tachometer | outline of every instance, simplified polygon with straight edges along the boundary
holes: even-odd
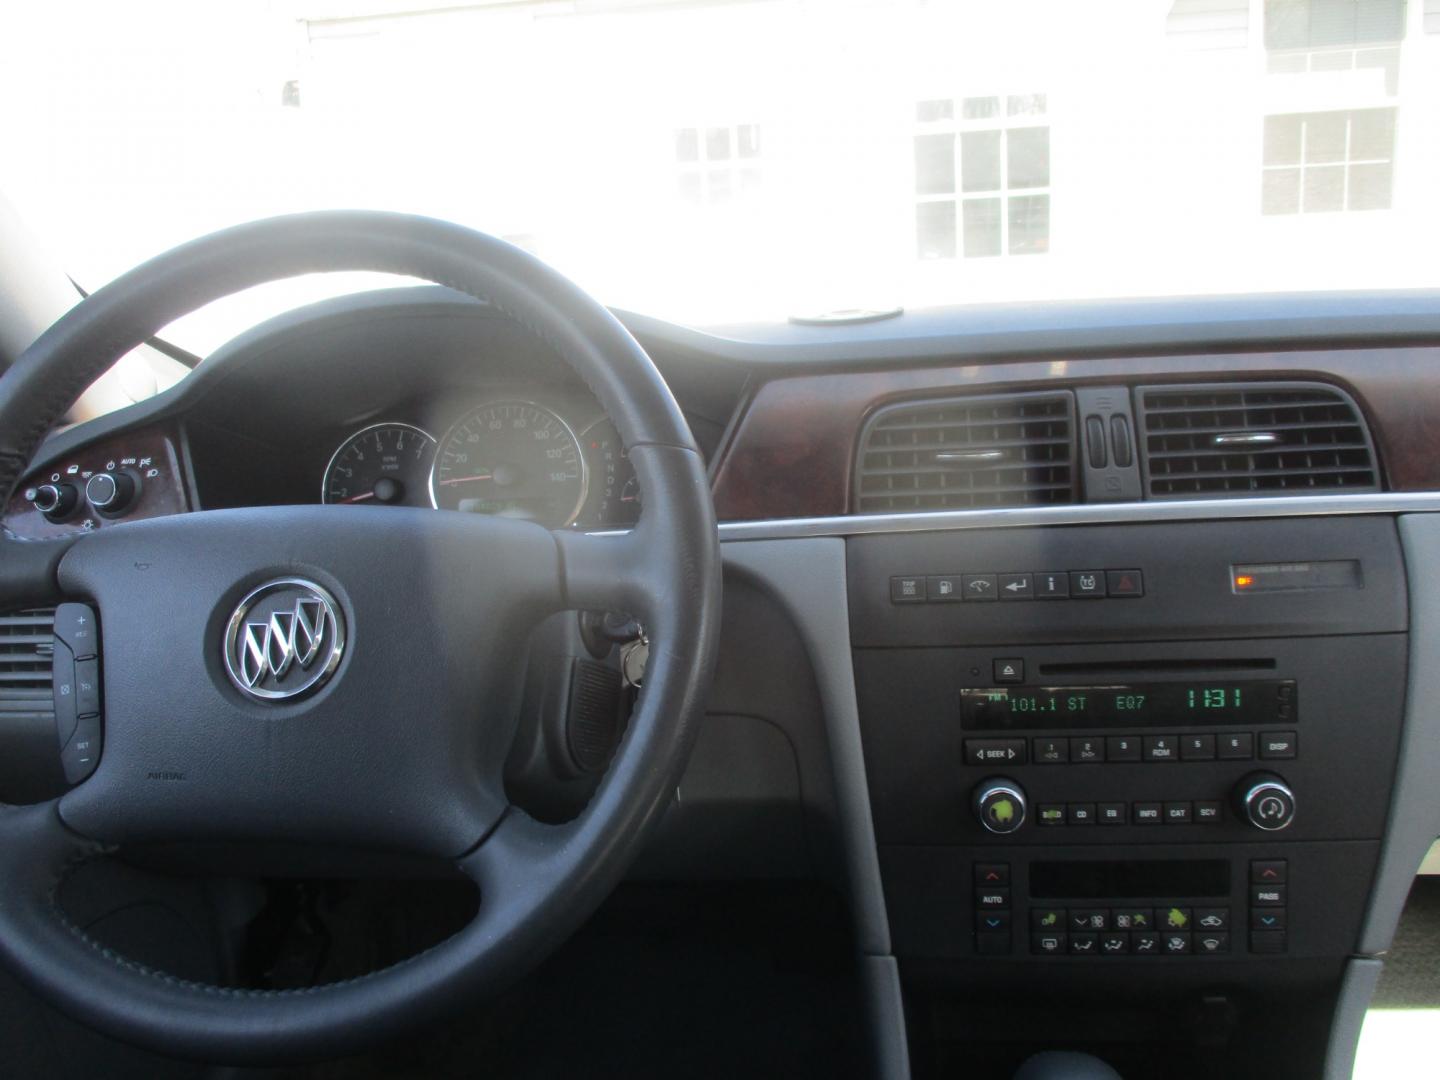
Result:
[[[440,441],[430,482],[431,499],[435,507],[529,519],[553,528],[569,525],[576,519],[586,498],[587,470],[574,433],[561,417],[541,406],[524,401],[501,401],[480,406],[457,421]]]
[[[326,503],[429,506],[428,485],[436,444],[435,438],[419,428],[405,423],[384,423],[370,426],[354,433],[337,448],[327,465],[322,484],[322,501]]]

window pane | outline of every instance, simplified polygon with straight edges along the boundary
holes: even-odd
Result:
[[[1300,164],[1301,154],[1301,125],[1302,117],[1298,115],[1266,116],[1264,128],[1264,152],[1263,159],[1265,166]]]
[[[954,114],[953,101],[949,99],[936,99],[919,102],[916,107],[916,121],[921,122],[930,122],[952,120]]]
[[[1338,211],[1344,208],[1344,166],[1308,167],[1304,172],[1303,185],[1303,211],[1307,213]]]
[[[998,117],[1000,113],[999,97],[973,97],[963,99],[962,112],[963,118],[967,120],[988,119]]]
[[[1268,0],[1265,4],[1265,47],[1269,50],[1304,47],[1308,42],[1309,0]]]
[[[1290,214],[1299,213],[1300,169],[1296,168],[1281,169],[1265,170],[1262,174],[1262,213],[1267,215]]]
[[[915,158],[916,190],[917,194],[947,194],[955,192],[954,153],[954,136],[950,134],[918,135],[915,140]]]
[[[1388,95],[1397,94],[1400,51],[1394,47],[1364,50],[1356,52],[1355,65],[1356,69],[1382,69],[1384,78],[1384,92]]]
[[[1391,206],[1392,172],[1393,167],[1390,163],[1353,165],[1349,167],[1348,190],[1348,210],[1370,210],[1387,209]]]
[[[1012,255],[1044,253],[1048,251],[1049,219],[1049,195],[1022,195],[1009,198],[1009,250]]]
[[[997,130],[966,132],[961,137],[961,161],[962,189],[967,192],[999,190],[1001,186],[1000,154],[1001,132]]]
[[[762,170],[754,167],[747,167],[740,170],[740,188],[743,193],[750,193],[758,190],[762,184]]]
[[[738,147],[738,156],[742,158],[752,158],[760,155],[760,129],[758,124],[740,125],[736,131]]]
[[[683,201],[698,205],[702,198],[702,180],[700,174],[695,171],[686,171],[679,175],[677,181],[678,194]]]
[[[1308,114],[1304,119],[1304,160],[1306,164],[1338,162],[1345,160],[1346,131],[1348,114],[1344,112]]]
[[[1351,114],[1351,127],[1349,160],[1390,160],[1393,156],[1395,116],[1395,109],[1357,110]]]
[[[1007,185],[1009,189],[1046,186],[1050,183],[1049,166],[1049,128],[1012,128],[1007,134]]]
[[[918,204],[916,212],[917,232],[917,252],[920,259],[937,259],[954,258],[956,254],[956,226],[955,205],[953,200]]]
[[[676,145],[675,152],[677,162],[692,162],[698,160],[698,133],[696,129],[681,129],[676,132]]]
[[[1309,45],[1332,45],[1353,43],[1356,39],[1356,0],[1309,0]]]
[[[1310,70],[1316,72],[1348,71],[1352,69],[1354,56],[1351,50],[1346,49],[1312,54],[1310,64]]]
[[[1307,59],[1305,53],[1271,53],[1267,55],[1266,68],[1268,74],[1295,74],[1304,73],[1307,69]]]
[[[1404,0],[1358,0],[1356,21],[1354,28],[1354,40],[1358,42],[1397,41],[1404,37]]]
[[[1007,98],[1007,115],[1012,117],[1031,115],[1043,115],[1046,111],[1046,96],[1042,94],[1031,94],[1027,95],[1012,95]]]
[[[709,201],[713,204],[729,202],[732,193],[731,172],[729,168],[717,168],[708,170],[707,178],[709,189]]]
[[[716,161],[728,160],[731,155],[731,130],[727,127],[720,128],[708,128],[706,134],[706,155],[708,160]]]
[[[964,245],[964,254],[966,258],[994,256],[1001,254],[1001,199],[996,198],[966,200],[963,205]]]

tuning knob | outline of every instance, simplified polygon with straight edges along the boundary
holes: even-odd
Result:
[[[974,812],[982,826],[992,833],[1004,835],[1014,832],[1022,826],[1027,816],[1027,803],[1023,790],[1017,782],[1001,777],[993,777],[982,782],[975,790],[973,801]]]
[[[116,515],[122,513],[133,500],[136,492],[136,483],[133,477],[122,471],[105,471],[94,473],[87,482],[85,492],[87,501],[93,508],[106,515]]]
[[[36,488],[31,501],[33,505],[51,521],[59,521],[69,516],[78,504],[79,493],[73,484],[60,482],[43,484]]]
[[[1235,795],[1238,813],[1253,826],[1264,831],[1278,831],[1290,826],[1297,810],[1294,792],[1281,777],[1268,773],[1254,773],[1242,779],[1235,789]]]

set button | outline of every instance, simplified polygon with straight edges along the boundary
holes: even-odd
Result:
[[[1143,571],[1137,569],[1095,569],[1087,570],[1018,571],[895,575],[890,578],[890,599],[894,604],[927,603],[1024,601],[1034,599],[1071,599],[1138,598],[1144,595]]]

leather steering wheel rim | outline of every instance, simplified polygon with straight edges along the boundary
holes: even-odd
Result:
[[[615,885],[680,779],[697,727],[716,654],[721,593],[718,539],[703,461],[673,397],[643,349],[605,308],[527,253],[483,234],[433,219],[374,212],[331,212],[272,219],[216,233],[161,255],[90,295],[38,339],[0,380],[0,501],[9,499],[42,439],[84,387],[125,353],[189,310],[247,287],[304,273],[345,270],[387,271],[436,282],[478,298],[543,338],[593,390],[630,452],[646,502],[640,524],[628,534],[592,536],[458,513],[389,508],[283,507],[214,511],[122,524],[61,542],[0,538],[0,607],[83,599],[97,607],[104,650],[105,745],[94,775],[51,803],[0,808],[0,959],[33,990],[95,1029],[169,1055],[219,1062],[260,1064],[337,1055],[402,1032],[497,991],[565,938]],[[56,900],[60,882],[75,866],[126,845],[191,838],[369,844],[448,858],[480,888],[479,915],[449,940],[400,964],[360,978],[301,991],[256,991],[188,983],[114,954],[67,921]],[[504,643],[550,612],[582,608],[626,610],[643,621],[652,642],[646,681],[617,754],[585,811],[566,825],[541,825],[504,799],[495,759],[514,727],[481,706],[507,700]],[[322,692],[271,713],[236,694],[219,673],[216,630],[239,592],[298,565],[337,594],[353,627],[353,649]],[[413,630],[420,647],[455,641],[474,664],[442,663],[438,687],[416,680],[426,715],[393,736],[394,717],[369,717],[364,701],[397,700],[369,669],[389,663],[377,616],[419,589],[433,605]],[[418,541],[415,563],[385,575],[366,571],[375,550]],[[139,553],[168,574],[146,595],[126,574]],[[145,784],[146,764],[170,756],[191,784]],[[177,625],[146,641],[140,631],[158,616]],[[406,681],[405,656],[385,676]],[[348,738],[343,756],[332,751],[337,735]],[[428,575],[453,574],[439,589]]]

